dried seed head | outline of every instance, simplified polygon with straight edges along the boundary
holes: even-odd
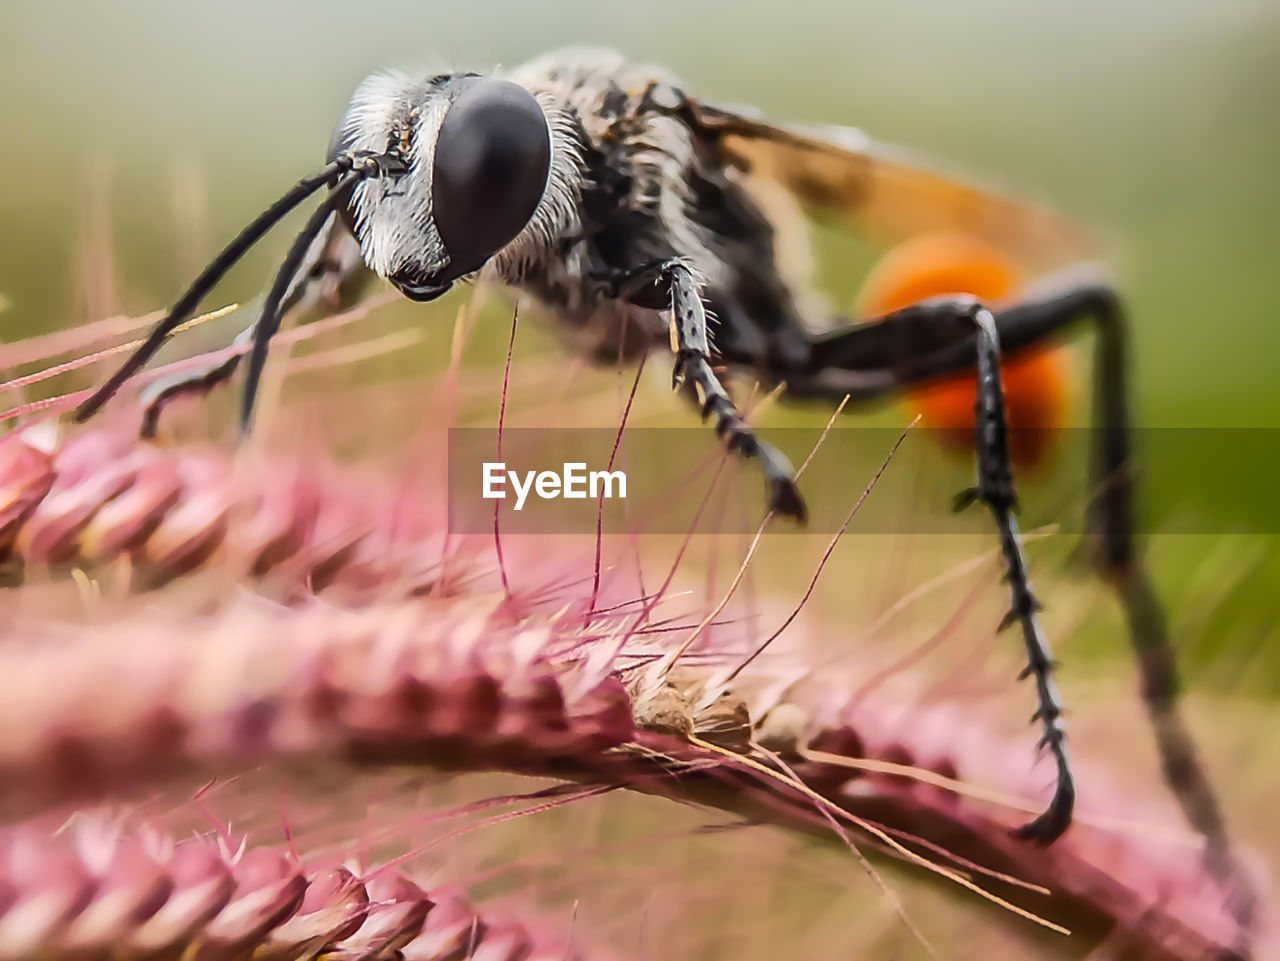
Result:
[[[754,739],[762,748],[787,758],[798,757],[801,748],[813,743],[807,736],[811,724],[806,711],[799,705],[791,703],[782,703],[770,710],[755,727]]]
[[[668,735],[685,740],[693,733],[694,727],[692,708],[687,697],[676,685],[657,672],[646,671],[639,674],[629,686],[634,722],[638,729],[657,734]]]
[[[697,737],[737,753],[751,753],[752,725],[750,713],[745,702],[732,691],[724,688],[707,672],[680,668],[669,673],[669,680],[681,693],[690,705],[693,719],[693,732]]]
[[[728,692],[723,692],[709,704],[694,715],[694,732],[697,737],[737,753],[748,754],[752,752],[753,725],[745,703]]]

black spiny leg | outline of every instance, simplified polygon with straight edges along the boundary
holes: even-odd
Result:
[[[813,340],[809,367],[784,374],[793,395],[850,394],[857,398],[881,396],[914,383],[960,370],[977,370],[976,426],[977,486],[956,497],[957,510],[979,501],[988,505],[997,524],[1012,604],[1000,627],[1020,626],[1029,661],[1022,676],[1035,678],[1038,706],[1032,720],[1042,724],[1041,748],[1050,750],[1057,768],[1056,789],[1046,812],[1016,831],[1017,836],[1048,845],[1070,826],[1075,800],[1075,787],[1066,748],[1061,701],[1051,676],[1054,665],[1036,616],[1037,603],[1029,584],[1017,523],[1013,515],[1016,504],[1011,472],[999,362],[1001,340],[1030,341],[1006,336],[998,318],[971,298],[940,297],[902,308],[876,322],[858,325]],[[1079,316],[1078,304],[1063,312],[1037,305],[1026,309],[1037,321],[1052,316],[1056,327]]]
[[[308,254],[305,262],[285,296],[281,313],[317,306],[319,316],[350,306],[359,297],[372,274],[364,267],[358,243],[335,215]],[[162,413],[172,401],[185,396],[205,394],[231,379],[243,358],[243,353],[234,353],[228,358],[179,372],[148,384],[139,394],[144,408],[140,434],[145,438],[156,437]],[[240,332],[231,345],[246,350],[252,342],[256,321]],[[244,308],[250,314],[260,314],[264,300],[260,298]]]
[[[1233,851],[1216,796],[1192,738],[1177,709],[1180,680],[1166,622],[1134,541],[1134,470],[1127,396],[1127,332],[1123,310],[1114,289],[1097,272],[1077,267],[1064,274],[1055,284],[1048,280],[1037,298],[999,310],[994,317],[999,344],[1006,353],[1041,343],[1079,323],[1091,320],[1095,326],[1092,484],[1095,494],[1089,505],[1095,565],[1101,577],[1113,587],[1124,609],[1141,676],[1141,694],[1151,719],[1165,778],[1190,824],[1206,838],[1205,863],[1231,895],[1235,914],[1245,938],[1253,926],[1257,900],[1247,875]],[[976,331],[971,324],[957,324],[954,310],[945,303],[927,302],[894,312],[881,321],[856,325],[813,340],[808,365],[785,373],[790,396],[878,397],[947,374],[973,369]]]
[[[993,316],[987,309],[975,303],[955,309],[965,310],[976,329],[976,362],[977,390],[975,410],[977,485],[956,497],[957,510],[981,500],[991,511],[998,529],[1011,595],[1011,607],[1001,622],[1000,629],[1020,625],[1029,662],[1019,678],[1035,677],[1038,707],[1033,719],[1042,725],[1041,748],[1050,750],[1057,768],[1056,788],[1049,806],[1041,815],[1015,832],[1018,837],[1048,844],[1060,837],[1070,825],[1075,801],[1075,787],[1066,748],[1060,697],[1051,676],[1054,664],[1036,616],[1038,606],[1028,579],[1018,526],[1013,514],[1017,504],[1010,467],[1000,365],[999,339]]]
[[[139,432],[141,438],[154,439],[158,434],[160,417],[171,402],[183,396],[206,394],[232,378],[242,358],[242,353],[234,353],[226,359],[176,373],[153,382],[140,392],[140,399],[143,405],[143,414]],[[241,350],[247,350],[253,339],[254,325],[250,325],[236,336],[231,346]]]
[[[1114,588],[1124,608],[1141,675],[1141,693],[1153,727],[1165,779],[1181,805],[1187,820],[1206,838],[1205,861],[1209,871],[1225,885],[1245,943],[1256,923],[1257,898],[1246,871],[1234,853],[1217,797],[1199,758],[1192,737],[1176,707],[1182,686],[1165,616],[1134,543],[1134,480],[1125,382],[1127,339],[1119,304],[1113,295],[1098,301],[1098,339],[1095,351],[1095,416],[1101,423],[1093,450],[1093,470],[1097,488],[1090,512],[1100,533],[1096,563]],[[1241,944],[1240,955],[1248,956],[1247,943]]]
[[[757,461],[767,483],[770,510],[804,523],[807,517],[806,507],[793,480],[794,471],[785,456],[758,438],[739,413],[713,370],[706,313],[699,285],[691,269],[682,261],[674,259],[643,267],[634,272],[610,278],[611,291],[619,298],[647,304],[655,284],[668,293],[670,299],[672,347],[676,354],[672,385],[678,388],[687,378],[698,392],[704,418],[714,415],[716,432],[730,450]]]
[[[285,216],[318,190],[334,183],[336,178],[356,170],[377,174],[390,167],[387,158],[377,158],[367,154],[344,153],[333,160],[317,173],[302,180],[243,229],[201,273],[164,318],[152,329],[143,343],[93,394],[78,406],[73,414],[75,422],[84,422],[96,413],[120,388],[150,360],[170,336],[195,310],[203,299],[235,263]]]
[[[74,419],[81,423],[92,416],[159,351],[170,335],[178,329],[226,273],[257,242],[288,213],[321,188],[330,186],[330,193],[294,245],[266,300],[255,328],[244,407],[250,407],[268,340],[279,324],[279,315],[304,294],[309,283],[316,278],[309,268],[328,259],[329,239],[350,238],[347,255],[336,262],[339,282],[358,264],[359,247],[341,225],[335,211],[346,202],[345,196],[360,178],[397,176],[405,171],[403,163],[397,156],[350,152],[339,155],[316,174],[304,179],[245,227],[227,247],[208,265],[144,341],[101,387],[75,409]],[[230,377],[238,364],[238,355],[227,361],[213,364],[156,385],[149,394],[142,430],[144,437],[154,433],[160,412],[168,401],[184,393],[205,392]],[[358,256],[353,262],[350,255],[352,249]]]

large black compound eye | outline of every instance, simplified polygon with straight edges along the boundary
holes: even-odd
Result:
[[[548,123],[537,100],[523,88],[506,80],[480,79],[468,85],[455,100],[444,117],[435,148],[432,187],[433,219],[451,259],[449,273],[453,278],[476,269],[511,240],[527,225],[545,192],[550,171],[551,147]]]

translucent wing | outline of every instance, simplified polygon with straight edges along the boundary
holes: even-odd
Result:
[[[1097,256],[1097,244],[1081,226],[1048,208],[1012,198],[995,191],[930,169],[900,150],[875,144],[854,128],[829,126],[778,126],[739,108],[730,109],[694,102],[692,106],[694,121],[703,131],[717,136],[730,162],[753,176],[768,177],[790,190],[813,215],[842,214],[879,239],[895,241],[926,232],[957,230],[995,245],[1029,267],[1049,267]]]

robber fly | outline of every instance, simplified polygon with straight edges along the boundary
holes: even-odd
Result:
[[[1017,528],[1000,377],[1000,352],[1021,350],[1088,320],[1096,329],[1094,479],[1100,570],[1118,589],[1131,621],[1153,717],[1170,717],[1176,682],[1162,619],[1133,550],[1125,322],[1115,291],[1098,277],[1068,274],[1030,299],[997,310],[962,295],[934,298],[890,313],[876,322],[836,324],[812,313],[813,296],[779,266],[776,224],[761,191],[781,188],[804,208],[847,219],[892,238],[937,229],[959,229],[1040,265],[1069,261],[1083,250],[1080,231],[1052,213],[933,173],[845,128],[782,126],[744,109],[719,107],[693,97],[671,76],[608,51],[575,49],[550,54],[497,77],[457,72],[423,76],[378,74],[361,83],[336,131],[325,168],[297,185],[245,229],[201,275],[124,366],[76,412],[88,418],[147,361],[235,261],[288,212],[318,190],[326,195],[290,249],[245,340],[253,339],[241,408],[241,429],[248,429],[268,343],[286,310],[317,298],[341,301],[369,274],[384,278],[411,300],[432,301],[463,280],[491,279],[533,296],[579,348],[603,360],[658,349],[673,351],[675,379],[690,384],[724,444],[760,465],[772,510],[803,522],[806,510],[785,457],[754,435],[721,383],[717,368],[745,371],[767,386],[782,384],[791,398],[876,398],[948,373],[975,371],[977,482],[958,502],[986,504],[998,529],[1012,602],[1004,624],[1020,628],[1037,692],[1041,744],[1056,761],[1056,788],[1045,812],[1019,830],[1020,836],[1048,844],[1071,822],[1075,792],[1049,650],[1040,627]],[[1216,807],[1187,743],[1175,782],[1197,827],[1223,845]],[[237,360],[153,388],[143,429],[150,432],[167,399],[229,378]]]

